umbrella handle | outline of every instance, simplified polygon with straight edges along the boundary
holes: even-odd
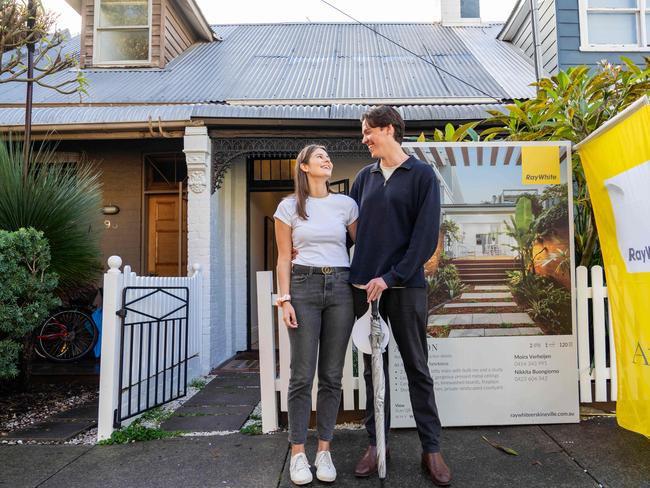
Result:
[[[374,319],[379,319],[378,302],[378,300],[373,300],[371,303],[371,312]]]

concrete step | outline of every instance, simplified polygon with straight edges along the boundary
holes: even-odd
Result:
[[[480,270],[474,271],[464,271],[459,273],[461,276],[481,278],[492,277],[504,277],[506,276],[505,272]]]
[[[467,264],[462,264],[458,265],[455,265],[457,269],[500,269],[498,270],[505,269],[519,269],[518,267],[511,265],[483,264],[485,265]]]
[[[485,269],[478,270],[463,270],[458,273],[461,277],[470,278],[490,278],[488,277],[506,278],[507,276],[506,272],[501,270]]]
[[[498,284],[502,284],[506,282],[506,278],[500,279],[471,279],[467,280],[461,278],[461,281],[466,284],[473,285],[477,285]]]
[[[519,268],[509,268],[503,267],[505,268],[482,267],[456,267],[459,272],[471,273],[490,272],[503,273],[516,270]]]
[[[475,264],[488,263],[493,264],[491,263],[501,264],[508,263],[506,264],[516,265],[519,261],[512,259],[468,259],[461,258],[457,259],[452,259],[453,264]]]

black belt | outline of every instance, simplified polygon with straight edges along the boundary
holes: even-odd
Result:
[[[321,267],[313,266],[304,266],[306,265],[293,264],[292,269],[292,273],[297,274],[316,274],[329,275],[334,273],[345,272],[349,272],[349,267],[337,267],[325,266]]]

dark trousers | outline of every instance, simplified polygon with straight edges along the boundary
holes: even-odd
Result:
[[[330,442],[333,437],[341,395],[341,380],[345,357],[354,320],[353,313],[353,302],[348,271],[328,275],[305,273],[301,274],[294,271],[291,276],[290,292],[297,319],[298,327],[288,329],[291,351],[291,370],[288,393],[289,440],[292,444],[305,444],[310,416],[312,409],[312,386],[316,369],[318,370],[317,416],[318,439]]]
[[[428,366],[428,352],[426,336],[427,310],[426,288],[397,288],[384,290],[379,303],[379,313],[390,326],[403,361],[409,387],[409,393],[414,416],[423,452],[440,452],[439,441],[441,426],[435,401],[433,383]],[[371,356],[364,354],[364,376],[366,387],[366,414],[365,423],[371,446],[376,444],[375,433],[374,400],[371,365]],[[388,364],[388,352],[383,354],[384,374],[386,381],[385,410],[385,431],[388,435],[390,425],[390,396]],[[368,308],[366,291],[353,287],[354,307],[355,316],[359,318],[365,314]]]

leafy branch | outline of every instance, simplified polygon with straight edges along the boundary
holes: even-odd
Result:
[[[444,130],[434,129],[432,141],[440,142],[507,140],[514,141],[544,141],[567,140],[575,144],[580,142],[639,98],[650,93],[650,57],[644,57],[645,66],[638,66],[628,58],[622,56],[620,65],[602,61],[594,71],[585,66],[572,67],[551,77],[542,79],[532,85],[537,87],[536,98],[522,101],[516,100],[511,104],[505,106],[503,111],[489,110],[490,117],[455,128],[449,123]],[[594,215],[583,169],[578,154],[574,153],[571,161],[573,173],[573,194],[576,260],[578,265],[591,266],[602,263],[600,248]],[[423,143],[427,140],[423,132],[417,140]],[[479,126],[485,128],[479,133],[474,129]]]
[[[78,60],[73,53],[64,53],[64,46],[67,41],[67,31],[62,31],[55,28],[56,15],[45,11],[40,1],[35,1],[31,16],[26,0],[0,0],[0,84],[14,82],[35,83],[45,88],[51,89],[63,94],[86,93],[87,82],[81,71],[77,71],[67,78],[51,78],[51,75],[67,70],[75,70],[78,66]],[[34,47],[33,75],[28,76],[27,51],[30,46]]]

